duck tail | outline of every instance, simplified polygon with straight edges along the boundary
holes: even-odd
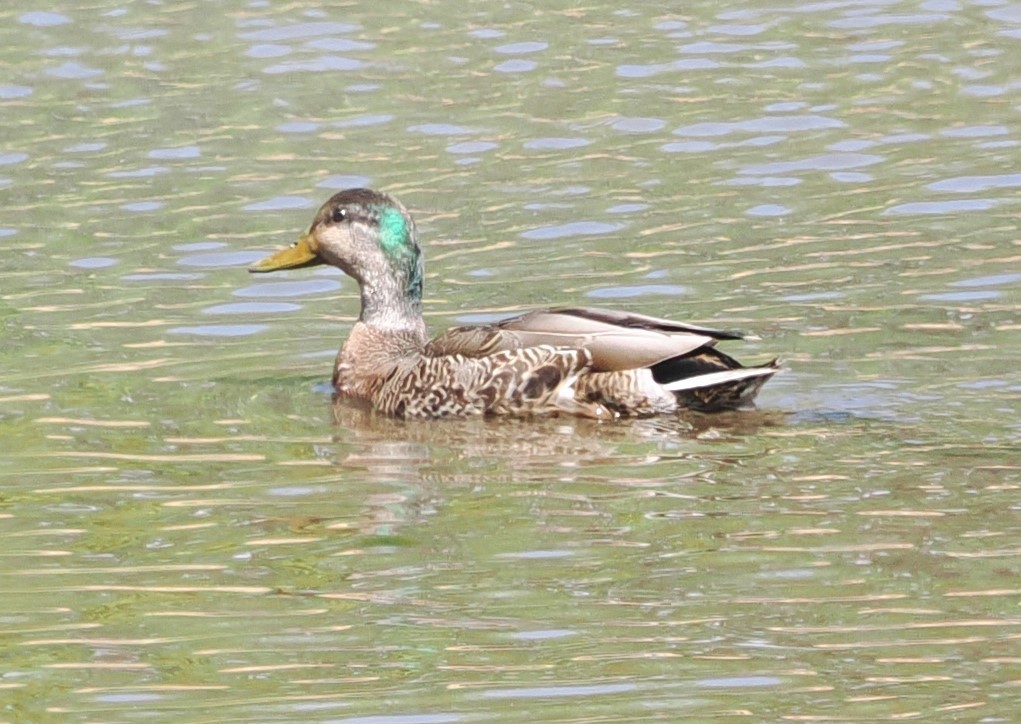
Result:
[[[762,366],[745,367],[732,358],[713,348],[701,349],[697,354],[664,361],[653,368],[654,376],[661,386],[675,395],[682,407],[706,412],[740,408],[750,406],[764,383],[781,369],[776,359]]]

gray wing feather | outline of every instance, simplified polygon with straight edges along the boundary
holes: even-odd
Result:
[[[471,357],[482,357],[497,352],[544,345],[566,348],[586,348],[592,356],[592,371],[606,372],[644,368],[673,357],[684,355],[706,346],[712,346],[719,336],[694,332],[692,327],[651,317],[587,308],[563,308],[535,311],[490,325],[452,328],[430,342],[425,352],[430,355],[460,354]]]

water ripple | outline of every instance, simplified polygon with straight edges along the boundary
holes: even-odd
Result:
[[[615,130],[627,133],[646,133],[658,131],[666,126],[666,122],[657,118],[631,117],[621,117],[614,121],[610,126]]]
[[[148,153],[148,157],[156,160],[183,159],[198,158],[201,154],[200,149],[196,146],[186,146],[177,148],[166,148],[154,149]]]
[[[515,59],[502,62],[493,67],[496,72],[506,73],[527,72],[534,70],[539,65],[534,61],[519,59]]]
[[[253,335],[263,331],[269,327],[265,324],[240,324],[238,325],[200,325],[175,327],[167,330],[169,334],[204,336],[237,337]]]
[[[1021,24],[1021,3],[1014,3],[1012,4],[1007,4],[992,10],[986,12],[987,17],[1001,22],[1010,23]]]
[[[286,281],[255,284],[235,290],[232,295],[240,297],[261,298],[292,297],[313,295],[336,291],[342,287],[340,280],[321,278],[314,278],[300,281]]]
[[[251,46],[244,54],[249,57],[264,59],[282,57],[290,54],[294,51],[288,46],[276,44],[259,44]]]
[[[677,72],[718,69],[721,65],[716,61],[700,58],[673,61],[669,63],[659,63],[643,65],[639,64],[624,64],[617,67],[616,76],[626,78],[646,78],[669,72]]]
[[[578,632],[568,629],[547,629],[545,630],[538,630],[517,632],[510,635],[511,638],[521,640],[546,640],[555,639],[578,635]]]
[[[10,153],[0,154],[0,165],[8,165],[21,163],[29,158],[28,153],[18,152],[12,152]]]
[[[374,43],[343,38],[330,37],[313,40],[305,43],[305,47],[332,53],[346,53],[356,51],[361,51],[370,50],[376,47]]]
[[[466,126],[446,123],[429,123],[425,124],[419,124],[410,126],[406,129],[408,132],[419,133],[426,135],[439,136],[476,135],[479,131]]]
[[[870,174],[857,172],[834,172],[829,175],[834,180],[843,183],[850,183],[863,184],[874,180],[875,177]]]
[[[783,682],[782,678],[770,676],[739,676],[741,677],[711,678],[699,680],[696,684],[704,688],[727,688],[731,687],[738,688],[776,686],[780,686]]]
[[[72,144],[66,147],[63,150],[68,153],[90,153],[103,150],[108,145],[104,142],[84,142]]]
[[[582,147],[590,145],[591,141],[583,138],[555,137],[547,137],[543,138],[538,138],[528,141],[523,144],[524,148],[532,150],[563,150]]]
[[[942,130],[939,134],[947,137],[968,138],[980,138],[985,137],[1009,135],[1009,130],[1005,127],[1001,125],[971,125]]]
[[[120,208],[129,211],[140,213],[146,213],[158,210],[164,207],[166,203],[159,201],[142,201],[123,204]]]
[[[752,133],[784,133],[833,129],[846,127],[845,123],[833,118],[817,115],[796,116],[790,115],[770,116],[734,122],[702,122],[679,128],[673,131],[673,135],[702,137],[726,135],[739,132]]]
[[[0,100],[9,100],[26,97],[30,95],[35,91],[31,87],[12,84],[0,86]]]
[[[972,302],[995,299],[1001,296],[1001,292],[991,291],[970,291],[966,292],[954,292],[923,294],[918,296],[918,299],[926,301],[961,302]]]
[[[982,192],[997,188],[1013,188],[1021,186],[1021,173],[1010,174],[975,176],[965,176],[947,179],[931,183],[925,187],[935,191],[961,193]]]
[[[95,68],[91,68],[75,61],[68,61],[58,66],[44,70],[45,73],[52,76],[65,79],[88,79],[103,75],[103,71]]]
[[[334,175],[326,178],[316,184],[316,188],[336,189],[340,190],[357,187],[367,187],[372,185],[372,181],[371,177],[351,175]]]
[[[730,25],[718,25],[710,27],[709,31],[723,35],[728,35],[742,37],[752,36],[761,34],[772,26],[765,24],[752,25],[736,24]]]
[[[618,299],[633,298],[654,295],[676,296],[686,294],[688,290],[684,287],[679,285],[652,285],[621,286],[607,287],[590,290],[586,293],[587,297],[602,299]]]
[[[118,259],[106,257],[87,257],[79,259],[70,262],[69,265],[76,268],[91,269],[105,268],[121,263]]]
[[[991,209],[996,205],[995,201],[987,199],[974,199],[972,200],[942,201],[922,202],[912,202],[896,205],[885,210],[882,215],[937,214],[950,214],[962,212],[983,211]]]
[[[119,278],[121,281],[134,282],[163,281],[192,281],[200,279],[204,276],[203,274],[187,273],[137,273],[133,274],[124,275]]]
[[[499,147],[497,143],[485,141],[469,141],[452,144],[446,147],[446,151],[453,154],[468,154],[481,153],[495,149]]]
[[[746,51],[750,49],[747,45],[728,43],[723,43],[708,41],[700,41],[681,46],[678,50],[683,53],[698,54],[709,54],[732,53]]]
[[[71,19],[60,13],[48,11],[34,11],[24,13],[18,17],[18,23],[40,27],[49,27],[72,23]]]
[[[332,125],[337,128],[350,128],[380,125],[390,122],[396,117],[392,114],[368,114],[354,117],[334,122]]]
[[[949,284],[952,287],[977,287],[1007,285],[1015,284],[1021,281],[1021,274],[1015,273],[1005,273],[971,278],[957,281]]]
[[[320,124],[315,122],[305,121],[293,121],[279,124],[276,129],[282,133],[311,133],[319,130]]]
[[[107,175],[111,178],[149,178],[169,172],[169,168],[161,166],[153,166],[134,170],[116,171],[108,172]]]
[[[786,136],[758,136],[751,138],[740,141],[725,143],[718,143],[714,141],[678,141],[671,143],[666,143],[660,146],[660,150],[666,153],[705,153],[709,151],[715,151],[722,148],[739,148],[746,147],[759,148],[776,144],[788,140]]]
[[[525,699],[536,698],[565,697],[588,697],[604,694],[614,694],[634,691],[638,688],[636,684],[630,683],[618,683],[616,684],[580,685],[566,686],[542,686],[526,688],[502,689],[492,689],[482,692],[482,696],[489,698],[521,698]]]
[[[798,69],[808,67],[806,63],[799,58],[788,56],[783,56],[771,59],[748,64],[748,68],[793,68]]]
[[[365,65],[364,61],[340,56],[319,56],[319,57],[302,60],[288,61],[268,66],[262,70],[268,74],[278,74],[304,72],[347,72],[362,69]]]
[[[258,260],[264,255],[260,252],[246,251],[227,251],[187,256],[179,259],[177,263],[183,266],[214,268],[236,266],[241,267]]]
[[[492,39],[504,37],[506,33],[500,30],[491,28],[481,28],[473,30],[468,33],[469,36],[481,39]]]
[[[191,242],[176,244],[171,248],[175,251],[185,252],[202,251],[208,251],[225,247],[227,245],[223,242],[211,241],[203,241],[199,242]]]
[[[646,203],[626,203],[622,204],[618,204],[608,208],[606,213],[619,214],[635,213],[646,210],[650,208],[650,204]]]
[[[885,160],[882,156],[870,154],[848,153],[835,153],[818,155],[795,161],[784,161],[756,164],[752,164],[741,169],[739,173],[746,175],[767,175],[817,171],[836,171],[862,167],[879,163]]]
[[[929,25],[945,22],[951,19],[951,15],[941,14],[921,14],[899,15],[886,14],[884,15],[849,17],[827,23],[831,27],[841,29],[870,29],[888,26]]]
[[[302,306],[294,303],[280,302],[237,302],[211,306],[202,310],[202,314],[260,314],[293,312],[301,310]]]
[[[625,224],[590,221],[577,221],[559,225],[540,227],[521,233],[521,238],[537,240],[549,240],[567,237],[608,234],[625,228]]]
[[[685,141],[683,142],[674,142],[663,144],[660,148],[663,152],[670,153],[703,153],[715,150],[719,148],[719,144],[708,141]]]
[[[304,197],[286,196],[279,196],[257,202],[250,203],[241,208],[246,211],[275,211],[284,210],[305,209],[313,206],[313,202]]]
[[[764,176],[751,178],[749,177],[730,179],[726,181],[720,182],[720,185],[733,186],[750,186],[773,187],[785,187],[799,185],[804,182],[799,178]]]
[[[544,50],[548,48],[548,43],[536,41],[527,41],[523,42],[519,42],[502,45],[494,48],[495,52],[503,54],[525,54],[537,52]]]
[[[408,715],[394,714],[361,716],[349,717],[341,719],[332,718],[330,719],[338,724],[453,724],[466,721],[467,717],[461,714],[427,713],[406,714]],[[301,712],[303,708],[295,707],[295,711]],[[304,711],[308,712],[308,707],[304,707]]]
[[[276,28],[268,28],[240,33],[239,37],[244,40],[262,42],[280,42],[290,40],[304,40],[311,37],[338,34],[350,33],[358,30],[358,26],[353,24],[333,22],[311,22],[295,24]]]
[[[748,209],[745,213],[750,216],[780,216],[791,213],[791,209],[782,205],[770,204],[762,204]]]

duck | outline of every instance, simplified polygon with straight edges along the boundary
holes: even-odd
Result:
[[[361,311],[334,363],[332,382],[335,399],[354,401],[385,415],[413,420],[465,416],[565,414],[600,420],[667,414],[685,410],[706,413],[750,407],[763,384],[781,368],[776,359],[759,366],[745,366],[718,349],[716,343],[756,337],[631,312],[576,306],[537,309],[493,323],[455,327],[429,340],[423,315],[424,260],[414,221],[407,208],[393,196],[373,189],[353,188],[337,192],[319,208],[307,232],[289,246],[255,263],[248,270],[257,274],[332,264],[358,283]]]

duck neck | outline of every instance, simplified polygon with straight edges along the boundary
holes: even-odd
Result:
[[[409,333],[424,346],[427,340],[425,323],[422,315],[421,284],[409,286],[401,279],[388,275],[384,275],[379,277],[361,280],[361,312],[359,320],[368,326],[381,331]]]

